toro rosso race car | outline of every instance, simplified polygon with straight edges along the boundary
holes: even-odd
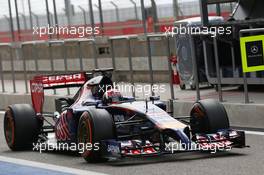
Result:
[[[91,74],[85,72],[60,75],[37,76],[30,80],[32,104],[15,104],[8,106],[4,119],[4,132],[7,144],[11,150],[15,151],[19,150],[32,149],[33,145],[45,145],[52,140],[54,145],[62,144],[79,144],[83,145],[82,157],[89,162],[95,162],[103,160],[118,159],[125,157],[154,156],[154,155],[171,154],[181,151],[225,151],[234,148],[240,148],[245,147],[245,133],[242,131],[237,131],[230,128],[227,114],[223,105],[213,100],[208,99],[199,101],[195,103],[190,111],[190,116],[179,116],[175,117],[166,111],[166,106],[158,97],[152,96],[146,100],[137,101],[135,98],[122,96],[118,90],[113,88],[113,83],[111,79],[111,73],[112,69],[106,69],[102,70],[96,70]],[[45,113],[42,111],[44,100],[44,89],[66,88],[67,87],[81,87],[73,98],[59,98],[55,99],[56,112],[52,113]]]

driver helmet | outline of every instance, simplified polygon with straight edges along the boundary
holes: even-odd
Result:
[[[108,90],[104,93],[103,98],[102,100],[103,104],[113,104],[120,103],[122,100],[122,96],[119,90],[115,89],[112,89]]]

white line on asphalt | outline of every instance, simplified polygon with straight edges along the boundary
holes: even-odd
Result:
[[[255,135],[260,135],[264,136],[264,132],[252,131],[245,131],[246,134]]]
[[[105,174],[92,171],[87,171],[73,168],[63,167],[65,166],[60,166],[49,164],[32,161],[25,160],[21,159],[13,158],[2,156],[0,156],[0,161],[16,164],[38,168],[46,169],[49,170],[56,171],[64,173],[68,173],[80,175],[107,175]]]

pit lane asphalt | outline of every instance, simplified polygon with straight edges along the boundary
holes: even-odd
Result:
[[[228,174],[237,175],[245,174],[256,175],[263,174],[264,170],[264,135],[246,134],[247,143],[251,148],[238,149],[234,149],[229,152],[217,153],[218,154],[200,153],[180,153],[172,155],[168,155],[159,157],[126,159],[121,161],[93,164],[88,164],[78,155],[72,153],[64,154],[66,153],[50,152],[41,153],[32,151],[18,152],[11,152],[5,143],[3,131],[3,113],[0,113],[0,156],[2,156],[27,160],[61,166],[71,168],[73,168],[95,172],[110,174],[121,175],[125,174],[128,175],[132,174],[135,175],[145,174],[185,175],[189,175],[193,174],[198,175],[211,174],[218,175],[230,175]]]

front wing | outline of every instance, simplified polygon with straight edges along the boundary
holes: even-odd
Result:
[[[103,157],[108,158],[117,159],[115,158],[129,157],[152,156],[157,155],[168,154],[172,154],[180,152],[190,152],[194,151],[207,152],[215,153],[221,151],[228,151],[234,148],[241,148],[246,147],[245,140],[245,131],[238,131],[229,129],[227,130],[221,130],[216,133],[212,134],[197,134],[193,136],[192,141],[190,145],[184,145],[184,143],[178,142],[170,142],[163,145],[161,143],[153,144],[149,141],[134,140],[122,141],[117,141],[113,139],[109,140],[105,140],[101,141],[101,153]]]

